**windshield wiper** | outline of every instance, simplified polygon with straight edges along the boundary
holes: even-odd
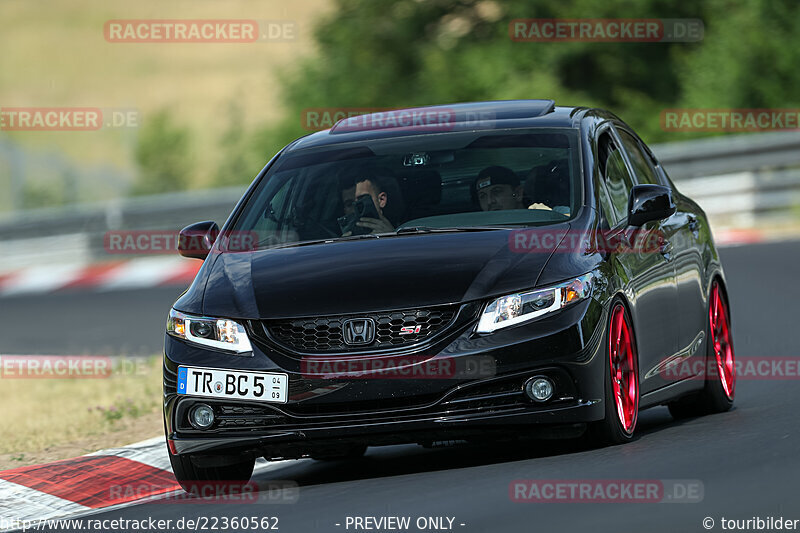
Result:
[[[372,238],[377,239],[380,235],[372,234],[362,234],[358,235],[353,235],[342,237],[332,237],[320,239],[285,243],[272,243],[269,241],[263,241],[257,244],[257,248],[260,249],[265,246],[270,245],[269,248],[273,249],[305,246],[312,245],[350,240],[368,239]]]
[[[454,227],[439,227],[417,226],[411,226],[407,227],[403,227],[396,230],[396,235],[407,234],[431,233],[440,232],[470,232],[495,230],[510,229],[510,228],[499,226],[476,226]]]
[[[264,246],[269,246],[270,249],[274,249],[307,246],[335,242],[366,239],[376,239],[400,235],[434,233],[471,232],[495,230],[508,230],[513,228],[498,226],[480,226],[446,227],[410,226],[397,229],[395,233],[367,234],[354,235],[339,237],[332,237],[320,239],[286,243],[275,243],[268,241],[262,241],[257,244],[257,249],[263,249]]]
[[[396,234],[421,233],[429,233],[433,231],[433,228],[422,226],[412,226],[410,227],[403,227],[396,230]]]

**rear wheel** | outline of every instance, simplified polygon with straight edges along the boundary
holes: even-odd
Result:
[[[682,399],[669,405],[669,410],[674,418],[683,418],[727,411],[731,408],[734,399],[736,378],[735,371],[735,361],[728,303],[719,283],[716,279],[712,284],[709,300],[708,325],[708,337],[705,373],[705,386],[700,394]]]
[[[224,483],[243,484],[248,482],[251,478],[255,463],[255,458],[243,459],[233,456],[225,458],[215,458],[215,462],[224,464],[220,466],[198,466],[191,455],[174,455],[168,451],[174,475],[182,488],[188,492],[192,492],[197,489],[198,485],[208,482],[213,484],[220,482]]]
[[[605,419],[592,424],[589,429],[589,435],[593,443],[603,445],[621,444],[632,440],[638,418],[639,392],[638,357],[633,329],[629,315],[623,303],[618,300],[612,304],[607,335],[605,370]]]

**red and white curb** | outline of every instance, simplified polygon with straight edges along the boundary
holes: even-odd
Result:
[[[715,244],[719,247],[730,247],[751,244],[756,244],[773,240],[764,231],[756,229],[721,229],[713,232]]]
[[[87,265],[41,265],[10,272],[0,273],[0,297],[52,292],[69,289],[91,289],[101,291],[144,288],[163,286],[186,286],[191,282],[202,264],[201,261],[188,259],[177,256],[163,256]]]
[[[1,530],[18,529],[24,521],[40,521],[89,515],[102,511],[128,506],[157,497],[182,492],[171,470],[164,437],[160,436],[124,447],[103,450],[83,456],[42,465],[26,466],[0,472],[0,514],[10,526]],[[281,467],[291,461],[278,461],[268,462],[259,458],[253,475]]]
[[[129,484],[145,483],[153,488],[150,496],[180,489],[171,471],[163,437],[158,437],[122,448],[106,450],[80,457],[42,465],[26,466],[0,472],[0,515],[22,521],[55,518],[79,514],[92,510],[130,502],[133,498],[126,498],[113,489]]]

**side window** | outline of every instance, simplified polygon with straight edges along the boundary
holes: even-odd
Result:
[[[271,235],[283,229],[287,206],[287,200],[289,196],[289,192],[296,184],[298,178],[290,178],[284,180],[280,186],[278,191],[273,194],[268,206],[265,201],[264,210],[261,216],[251,224],[255,231],[267,233]],[[262,195],[265,199],[272,192],[268,186],[262,189]],[[280,179],[276,176],[271,179],[277,181]]]
[[[633,186],[633,181],[625,164],[622,153],[608,132],[602,134],[598,143],[598,158],[601,172],[607,188],[613,212],[606,208],[608,218],[615,224],[626,218],[629,194]]]
[[[624,148],[630,159],[638,184],[660,184],[657,173],[648,155],[642,149],[638,140],[626,131],[617,129],[619,134]]]

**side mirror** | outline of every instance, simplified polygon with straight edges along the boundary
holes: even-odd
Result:
[[[182,229],[179,234],[178,253],[182,256],[189,258],[205,259],[211,249],[219,234],[220,229],[216,222],[212,221],[205,221],[190,225]]]
[[[646,184],[634,186],[630,193],[628,205],[628,225],[638,227],[650,221],[666,219],[676,212],[676,208],[669,188],[661,185]]]

